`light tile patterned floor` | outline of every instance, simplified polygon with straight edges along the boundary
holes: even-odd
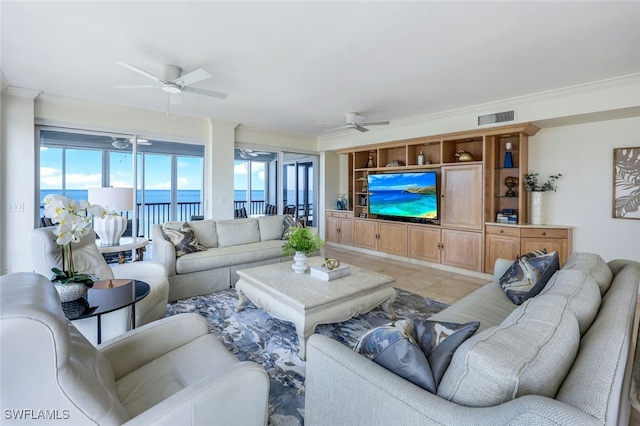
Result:
[[[393,286],[446,303],[451,304],[489,281],[485,278],[479,278],[401,261],[345,249],[334,246],[325,246],[322,250],[324,256],[338,259],[343,262],[389,275],[396,278]]]

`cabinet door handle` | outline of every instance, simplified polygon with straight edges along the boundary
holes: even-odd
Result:
[[[500,234],[504,234],[504,230],[500,230]]]
[[[547,235],[546,232],[543,232],[542,235],[545,236]]]

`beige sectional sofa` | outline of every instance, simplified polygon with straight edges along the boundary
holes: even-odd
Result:
[[[627,424],[629,417],[629,388],[631,365],[633,358],[632,331],[636,322],[635,313],[640,274],[640,262],[620,260],[605,263],[599,255],[575,252],[549,281],[541,293],[520,305],[513,305],[497,282],[505,268],[503,260],[497,261],[495,279],[430,319],[460,323],[480,321],[480,329],[456,350],[435,395],[398,376],[348,347],[322,335],[314,335],[308,340],[306,388],[305,423],[309,425],[358,425],[379,424],[412,425],[420,424],[467,425],[604,425]]]
[[[187,222],[192,229],[200,245],[204,246],[208,250],[189,253],[176,258],[176,247],[164,238],[161,225],[152,225],[152,248],[153,260],[162,263],[166,268],[169,281],[169,301],[205,294],[228,288],[238,280],[236,270],[289,260],[291,257],[284,257],[282,249],[282,236],[284,228],[284,214],[254,218],[227,220],[204,220]],[[163,225],[172,229],[179,229],[185,222],[168,222]]]

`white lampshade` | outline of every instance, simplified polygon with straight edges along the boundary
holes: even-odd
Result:
[[[92,204],[97,204],[103,206],[110,212],[117,212],[133,210],[133,188],[122,188],[107,187],[103,188],[88,188],[88,201]]]
[[[88,201],[92,204],[97,204],[103,206],[110,213],[115,213],[123,211],[129,211],[133,209],[133,188],[117,188],[110,187],[106,188],[88,188]],[[99,237],[102,245],[118,245],[121,237],[126,230],[127,220],[124,216],[120,216],[116,214],[109,214],[104,218],[98,218],[94,219],[94,230]]]

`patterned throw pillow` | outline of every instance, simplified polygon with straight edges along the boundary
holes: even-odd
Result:
[[[546,253],[544,249],[525,254],[517,259],[509,268],[500,279],[500,284],[506,294],[513,303],[519,305],[528,299],[535,296],[540,293],[554,273],[559,269],[559,261],[557,252]]]
[[[283,220],[283,224],[284,226],[282,235],[281,239],[283,240],[286,239],[287,234],[297,227],[304,227],[299,223],[301,222],[296,222],[293,216],[288,214],[284,216]]]
[[[176,258],[192,252],[205,251],[207,250],[207,248],[199,244],[192,229],[187,223],[183,223],[179,229],[173,229],[163,226],[162,229],[164,237],[176,247]]]
[[[459,324],[426,320],[402,320],[391,324],[373,329],[361,337],[353,350],[358,352],[403,378],[430,392],[435,393],[456,349],[478,329],[479,322]]]

